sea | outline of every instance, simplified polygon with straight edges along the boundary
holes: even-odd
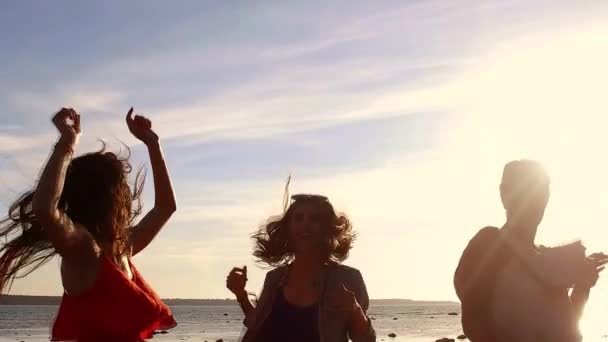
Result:
[[[396,305],[374,305],[373,300],[369,311],[379,342],[433,342],[446,337],[458,340],[457,337],[463,333],[460,323],[460,307],[457,303],[435,302],[414,302]],[[156,334],[151,341],[177,342],[186,341],[216,342],[220,339],[225,342],[238,342],[244,331],[243,324],[243,315],[239,307],[235,305],[220,306],[216,305],[198,306],[175,305],[170,307],[179,325],[163,334]],[[36,342],[49,341],[50,327],[57,312],[57,305],[0,305],[0,342],[9,342],[31,341]],[[608,325],[606,320],[608,310],[603,303],[584,312],[588,319],[583,319],[581,328],[585,337],[584,342],[608,342]],[[394,333],[397,337],[388,337]]]
[[[395,342],[408,341],[420,342],[425,341],[435,341],[441,338],[455,338],[461,334],[459,305],[450,303],[427,303],[413,302],[408,304],[390,305],[372,305],[369,310],[377,335],[377,341]],[[156,341],[174,342],[179,341],[202,341],[214,342],[221,339],[225,342],[238,342],[244,331],[242,323],[243,315],[239,307],[235,305],[227,306],[180,306],[170,307],[179,325],[163,334],[158,334],[151,340]],[[57,306],[51,305],[42,306],[32,305],[0,305],[0,342],[39,341],[48,341],[51,326],[57,311]],[[388,337],[394,333],[397,337]]]

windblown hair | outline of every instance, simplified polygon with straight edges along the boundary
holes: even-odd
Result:
[[[145,179],[145,173],[141,167],[136,174],[133,189],[129,187],[127,179],[132,170],[129,160],[131,154],[128,146],[126,156],[122,157],[106,150],[106,146],[103,142],[101,150],[74,158],[68,166],[62,194],[58,206],[74,222],[86,228],[98,244],[111,247],[113,255],[118,256],[128,253],[128,234],[134,220],[141,212],[141,195]],[[45,228],[38,220],[32,209],[32,201],[36,190],[31,190],[20,196],[9,208],[7,217],[0,221],[0,236],[4,241],[0,243],[0,294],[5,288],[9,288],[14,280],[26,276],[47,262],[57,253],[46,236]]]
[[[295,207],[305,201],[317,203],[321,214],[321,220],[322,230],[326,235],[323,240],[325,243],[320,246],[325,257],[326,262],[333,262],[340,263],[347,259],[349,252],[353,245],[356,235],[353,231],[351,222],[345,214],[341,213],[336,213],[330,202],[326,200],[322,201],[311,199],[301,199],[292,203],[283,215],[272,217],[252,235],[255,245],[253,255],[258,259],[258,263],[265,264],[271,267],[278,267],[286,265],[293,261],[295,256],[289,242],[289,226]]]

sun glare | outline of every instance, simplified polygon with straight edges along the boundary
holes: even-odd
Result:
[[[554,226],[546,235],[550,240],[577,236],[591,240],[595,238],[608,236],[603,229],[597,229],[604,223],[608,223],[606,212],[608,189],[605,179],[608,174],[608,159],[604,156],[608,142],[608,136],[605,132],[608,103],[605,98],[606,81],[608,77],[608,46],[605,39],[608,29],[568,33],[557,36],[540,35],[502,44],[497,49],[486,56],[482,65],[463,74],[455,88],[461,95],[467,122],[465,135],[476,137],[468,140],[471,148],[479,152],[482,164],[502,165],[510,159],[529,158],[540,160],[548,168],[553,181],[551,207],[547,218]],[[576,221],[576,226],[560,224],[559,220]]]
[[[545,164],[552,178],[552,198],[537,240],[550,245],[581,238],[590,252],[601,251],[608,252],[608,156],[606,152],[608,147],[606,85],[608,78],[608,28],[579,32],[564,32],[558,36],[541,35],[503,44],[484,58],[485,64],[463,74],[455,84],[463,109],[467,113],[462,133],[469,145],[468,149],[478,153],[480,167],[485,164],[497,169],[509,160],[524,158],[537,159]],[[592,300],[581,323],[582,331],[588,336],[600,336],[606,333],[602,323],[607,315],[605,304],[608,299],[608,279],[601,279],[592,293]]]

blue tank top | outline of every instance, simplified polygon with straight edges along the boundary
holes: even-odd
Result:
[[[284,296],[282,289],[279,288],[270,314],[263,324],[259,334],[256,338],[256,342],[283,342],[287,341],[294,342],[319,342],[320,338],[318,328],[318,304],[304,307],[294,305],[289,303]]]

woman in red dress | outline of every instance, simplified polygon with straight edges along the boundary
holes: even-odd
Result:
[[[0,222],[0,237],[7,241],[0,246],[0,292],[7,290],[20,271],[36,269],[58,253],[61,257],[61,278],[65,293],[51,332],[51,340],[89,342],[106,341],[135,342],[150,338],[155,330],[173,328],[176,324],[169,309],[146,283],[131,262],[131,258],[142,250],[150,243],[176,210],[174,194],[158,137],[152,129],[151,121],[142,116],[132,116],[133,108],[126,116],[127,125],[131,133],[146,145],[149,153],[154,179],[155,197],[154,207],[135,225],[134,220],[141,210],[139,198],[143,188],[142,172],[137,173],[134,188],[130,189],[127,178],[132,168],[127,158],[122,158],[104,149],[72,159],[81,134],[80,117],[73,109],[63,108],[53,117],[52,121],[61,135],[43,171],[35,190],[25,193],[9,209],[9,217]]]

